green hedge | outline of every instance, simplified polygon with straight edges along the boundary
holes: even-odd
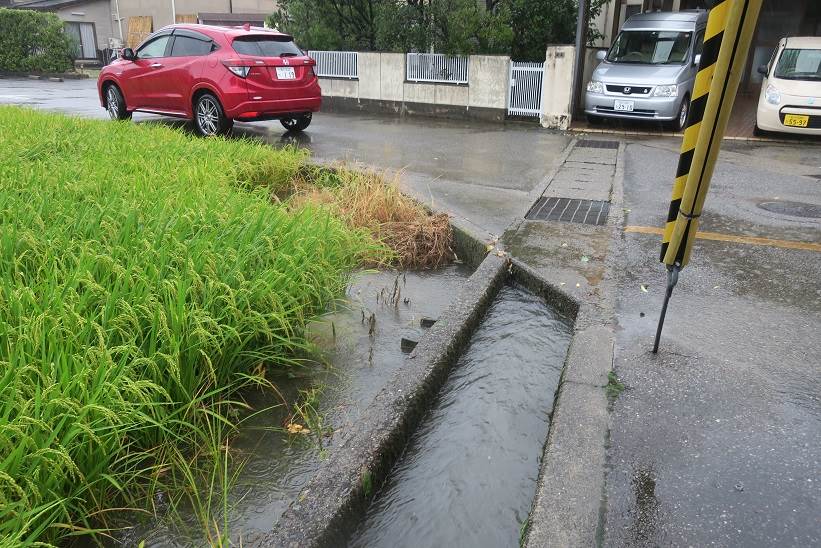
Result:
[[[62,21],[55,14],[24,10],[0,8],[0,71],[9,72],[65,72],[73,69],[73,58],[74,44],[72,38],[65,33]]]

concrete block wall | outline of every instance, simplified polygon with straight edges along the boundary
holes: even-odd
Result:
[[[422,114],[460,118],[477,118],[502,122],[506,117],[510,78],[510,58],[505,56],[475,55],[469,57],[468,85],[410,82],[405,80],[406,55],[399,53],[359,53],[358,62],[359,80],[320,78],[325,108],[331,110],[353,110],[411,114]],[[547,48],[541,100],[542,114],[539,120],[544,127],[567,130],[571,121],[572,86],[575,51],[574,46],[551,46]]]
[[[548,46],[545,59],[541,106],[542,110],[541,125],[548,128],[565,130],[569,128],[571,120],[572,87],[575,50],[575,46]]]
[[[323,91],[324,107],[330,110],[366,110],[392,112],[404,114],[424,114],[449,117],[503,120],[506,114],[510,59],[505,56],[469,56],[469,85],[409,82],[405,80],[406,55],[401,53],[377,53],[363,52],[358,54],[358,80],[347,80],[321,77],[320,82]]]

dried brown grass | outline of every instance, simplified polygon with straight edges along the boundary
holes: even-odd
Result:
[[[307,165],[293,181],[293,185],[288,191],[288,202],[298,206],[308,203],[328,207],[351,227],[366,230],[391,251],[384,262],[399,268],[425,269],[434,268],[451,262],[455,258],[452,248],[452,230],[446,214],[432,214],[417,202],[401,193],[398,186],[399,175],[387,176],[383,173],[372,170],[356,170],[345,167],[325,168]]]

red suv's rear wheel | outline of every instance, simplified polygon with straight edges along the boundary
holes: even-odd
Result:
[[[197,98],[194,105],[194,125],[198,134],[205,136],[223,135],[229,131],[233,125],[233,120],[226,117],[219,101],[215,96],[210,93],[204,93]]]
[[[312,118],[312,113],[307,113],[302,115],[293,117],[281,118],[280,121],[284,128],[289,131],[301,131],[305,129],[310,125]]]

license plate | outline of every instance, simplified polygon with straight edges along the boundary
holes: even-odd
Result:
[[[624,112],[632,112],[634,109],[634,101],[627,101],[615,100],[614,105],[614,110]]]
[[[277,79],[284,80],[295,80],[295,71],[293,67],[276,67]]]
[[[809,115],[796,115],[786,114],[784,120],[784,126],[801,127],[807,127],[809,120]]]

